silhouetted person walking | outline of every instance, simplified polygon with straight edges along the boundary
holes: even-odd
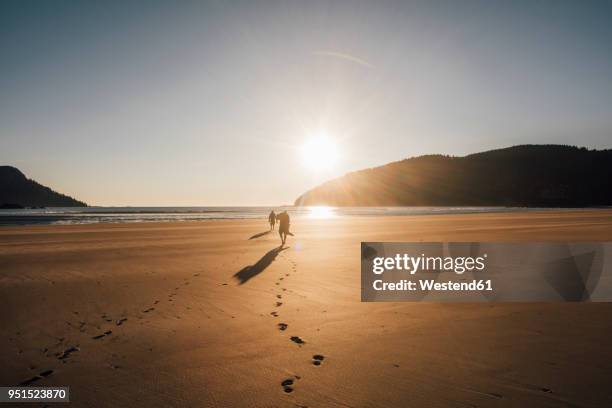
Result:
[[[283,210],[283,212],[277,215],[276,218],[279,222],[279,235],[281,239],[281,247],[285,245],[287,235],[294,235],[289,231],[290,223],[290,218],[287,212]]]
[[[274,230],[274,228],[276,220],[276,215],[274,211],[275,210],[272,210],[269,215],[268,219],[270,224],[270,229],[273,230]]]

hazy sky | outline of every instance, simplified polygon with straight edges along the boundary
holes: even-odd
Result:
[[[14,165],[38,181],[94,205],[259,205],[291,203],[298,195],[322,181],[355,170],[426,153],[463,154],[524,143],[563,143],[598,148],[612,148],[612,3],[579,1],[522,1],[322,2],[246,1],[192,2],[28,1],[0,2],[0,164]],[[321,130],[337,142],[340,161],[332,170],[318,172],[302,166],[298,146]]]

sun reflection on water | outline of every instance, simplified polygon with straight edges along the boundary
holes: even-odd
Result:
[[[328,206],[312,206],[307,208],[309,209],[308,217],[310,218],[323,219],[335,217],[335,208]]]

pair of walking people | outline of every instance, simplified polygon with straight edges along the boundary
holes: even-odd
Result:
[[[277,220],[279,223],[279,236],[281,240],[281,246],[285,245],[287,235],[294,235],[289,231],[290,223],[290,218],[287,212],[284,211],[276,215],[273,209],[268,218],[270,225],[270,229],[274,231],[275,224]]]

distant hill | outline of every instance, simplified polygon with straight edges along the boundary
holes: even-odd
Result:
[[[435,155],[421,156],[387,164],[379,167],[354,172],[327,182],[303,194],[295,201],[295,205],[372,206],[498,206],[563,207],[612,206],[612,150],[594,150],[562,145],[522,145],[458,157]]]
[[[26,177],[21,171],[14,167],[8,166],[0,166],[0,207],[4,206],[6,208],[23,206],[21,207],[78,207],[87,206],[86,204],[71,197],[61,194]]]

